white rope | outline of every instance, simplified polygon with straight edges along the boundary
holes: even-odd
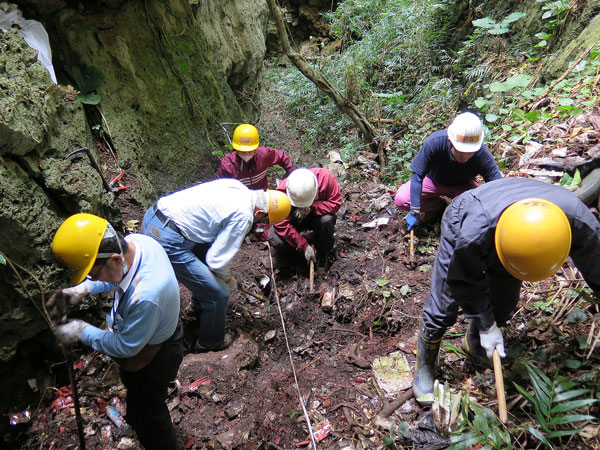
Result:
[[[316,450],[317,446],[309,417],[305,405],[303,398],[300,391],[292,354],[289,344],[286,329],[285,323],[279,299],[275,280],[273,264],[271,253],[271,248],[267,240],[267,246],[269,251],[269,255],[271,274],[276,301],[281,321],[283,332],[292,370],[294,377],[296,389],[297,389],[300,402],[307,424],[313,447]]]

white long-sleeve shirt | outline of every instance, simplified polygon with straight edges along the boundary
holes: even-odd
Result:
[[[239,181],[234,179],[220,179],[199,184],[163,197],[158,200],[157,205],[161,212],[177,226],[186,239],[199,243],[212,243],[206,255],[206,263],[210,270],[225,279],[229,276],[230,263],[240,247],[246,234],[250,231],[254,220],[255,198],[249,189]]]

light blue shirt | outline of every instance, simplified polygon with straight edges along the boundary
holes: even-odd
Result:
[[[197,243],[212,243],[206,255],[206,263],[210,270],[225,278],[229,275],[229,268],[231,261],[239,249],[245,236],[251,229],[254,218],[255,200],[250,190],[238,180],[232,179],[220,179],[213,181],[202,183],[158,199],[157,206],[165,216],[173,221],[181,231],[185,238]]]
[[[113,305],[113,309],[107,316],[107,324],[110,330],[102,330],[92,325],[86,326],[83,331],[81,341],[97,350],[102,351],[113,357],[124,358],[135,356],[148,344],[159,344],[170,338],[175,331],[178,321],[180,306],[179,286],[167,254],[159,243],[147,236],[139,234],[132,234],[125,237],[126,241],[135,244],[136,254],[132,266],[122,281],[117,285],[107,282],[86,280],[84,283],[91,288],[91,293],[96,294],[112,290],[119,286],[124,289],[124,293]]]

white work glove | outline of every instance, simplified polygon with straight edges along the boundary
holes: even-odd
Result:
[[[46,307],[53,322],[58,323],[64,323],[67,319],[67,305],[78,305],[82,298],[83,298],[91,293],[89,286],[82,283],[81,284],[68,288],[60,289],[56,290],[46,303]]]
[[[237,290],[238,286],[237,280],[232,276],[230,276],[226,282],[226,283],[230,290],[230,292]]]
[[[500,356],[503,358],[506,356],[505,353],[503,338],[502,334],[495,322],[488,330],[484,331],[480,331],[480,340],[481,346],[486,350],[487,358],[492,359],[494,349],[497,349]]]
[[[295,207],[293,213],[292,211],[292,216],[295,221],[302,221],[310,212],[310,207],[303,208],[299,208]]]
[[[82,320],[77,319],[73,319],[64,324],[54,326],[53,331],[59,343],[66,345],[72,344],[79,341],[81,338],[83,329],[90,324]]]
[[[309,245],[305,250],[304,253],[305,259],[306,259],[309,264],[311,260],[314,261],[316,260],[316,256],[315,251],[313,247]]]

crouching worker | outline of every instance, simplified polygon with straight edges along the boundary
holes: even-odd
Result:
[[[402,185],[396,193],[395,202],[399,209],[410,212],[406,215],[407,229],[410,230],[420,219],[421,213],[428,214],[430,219],[447,204],[441,196],[452,198],[479,185],[474,178],[480,174],[486,182],[502,178],[500,171],[491,154],[483,143],[484,135],[482,123],[478,116],[470,112],[463,112],[456,117],[446,130],[436,131],[427,138],[411,164],[413,174],[410,180]]]
[[[178,280],[193,293],[187,313],[197,318],[191,334],[196,341],[189,344],[194,352],[220,351],[229,346],[233,340],[233,336],[225,331],[227,308],[230,295],[237,287],[237,282],[230,272],[231,263],[253,223],[266,220],[273,225],[287,218],[290,211],[290,201],[286,195],[277,191],[250,190],[239,181],[232,179],[220,179],[196,185],[160,198],[145,214],[142,227],[143,233],[156,239],[166,251]]]
[[[336,220],[336,213],[341,205],[341,196],[339,186],[335,178],[331,172],[323,168],[298,168],[276,188],[287,194],[291,201],[292,209],[289,218],[274,226],[269,231],[268,238],[273,250],[274,265],[281,269],[303,256],[307,263],[318,260],[319,265],[325,265],[327,255],[332,249],[334,245],[334,231]]]
[[[52,244],[54,255],[72,270],[72,282],[75,286],[56,291],[46,304],[55,324],[53,330],[59,342],[66,345],[79,341],[109,355],[119,363],[121,379],[127,390],[127,409],[126,420],[136,432],[139,440],[145,449],[179,449],[166,401],[169,382],[176,378],[183,354],[183,330],[179,318],[180,301],[178,284],[169,260],[164,250],[154,239],[138,234],[131,234],[124,238],[104,219],[91,214],[75,214],[63,222],[55,234]],[[106,319],[108,330],[100,329],[84,321],[76,319],[67,320],[66,313],[67,304],[78,304],[84,296],[115,290],[112,308]]]
[[[417,358],[413,388],[416,399],[433,391],[436,362],[442,338],[446,329],[456,322],[459,306],[470,321],[464,343],[465,350],[479,365],[490,366],[493,353],[496,349],[501,357],[505,356],[504,340],[500,328],[512,315],[518,303],[522,281],[539,281],[551,276],[558,271],[569,255],[598,299],[600,295],[600,224],[587,207],[573,193],[562,187],[535,180],[518,178],[504,178],[486,184],[456,197],[444,213],[439,249],[436,258],[429,295],[424,306],[418,339]]]

